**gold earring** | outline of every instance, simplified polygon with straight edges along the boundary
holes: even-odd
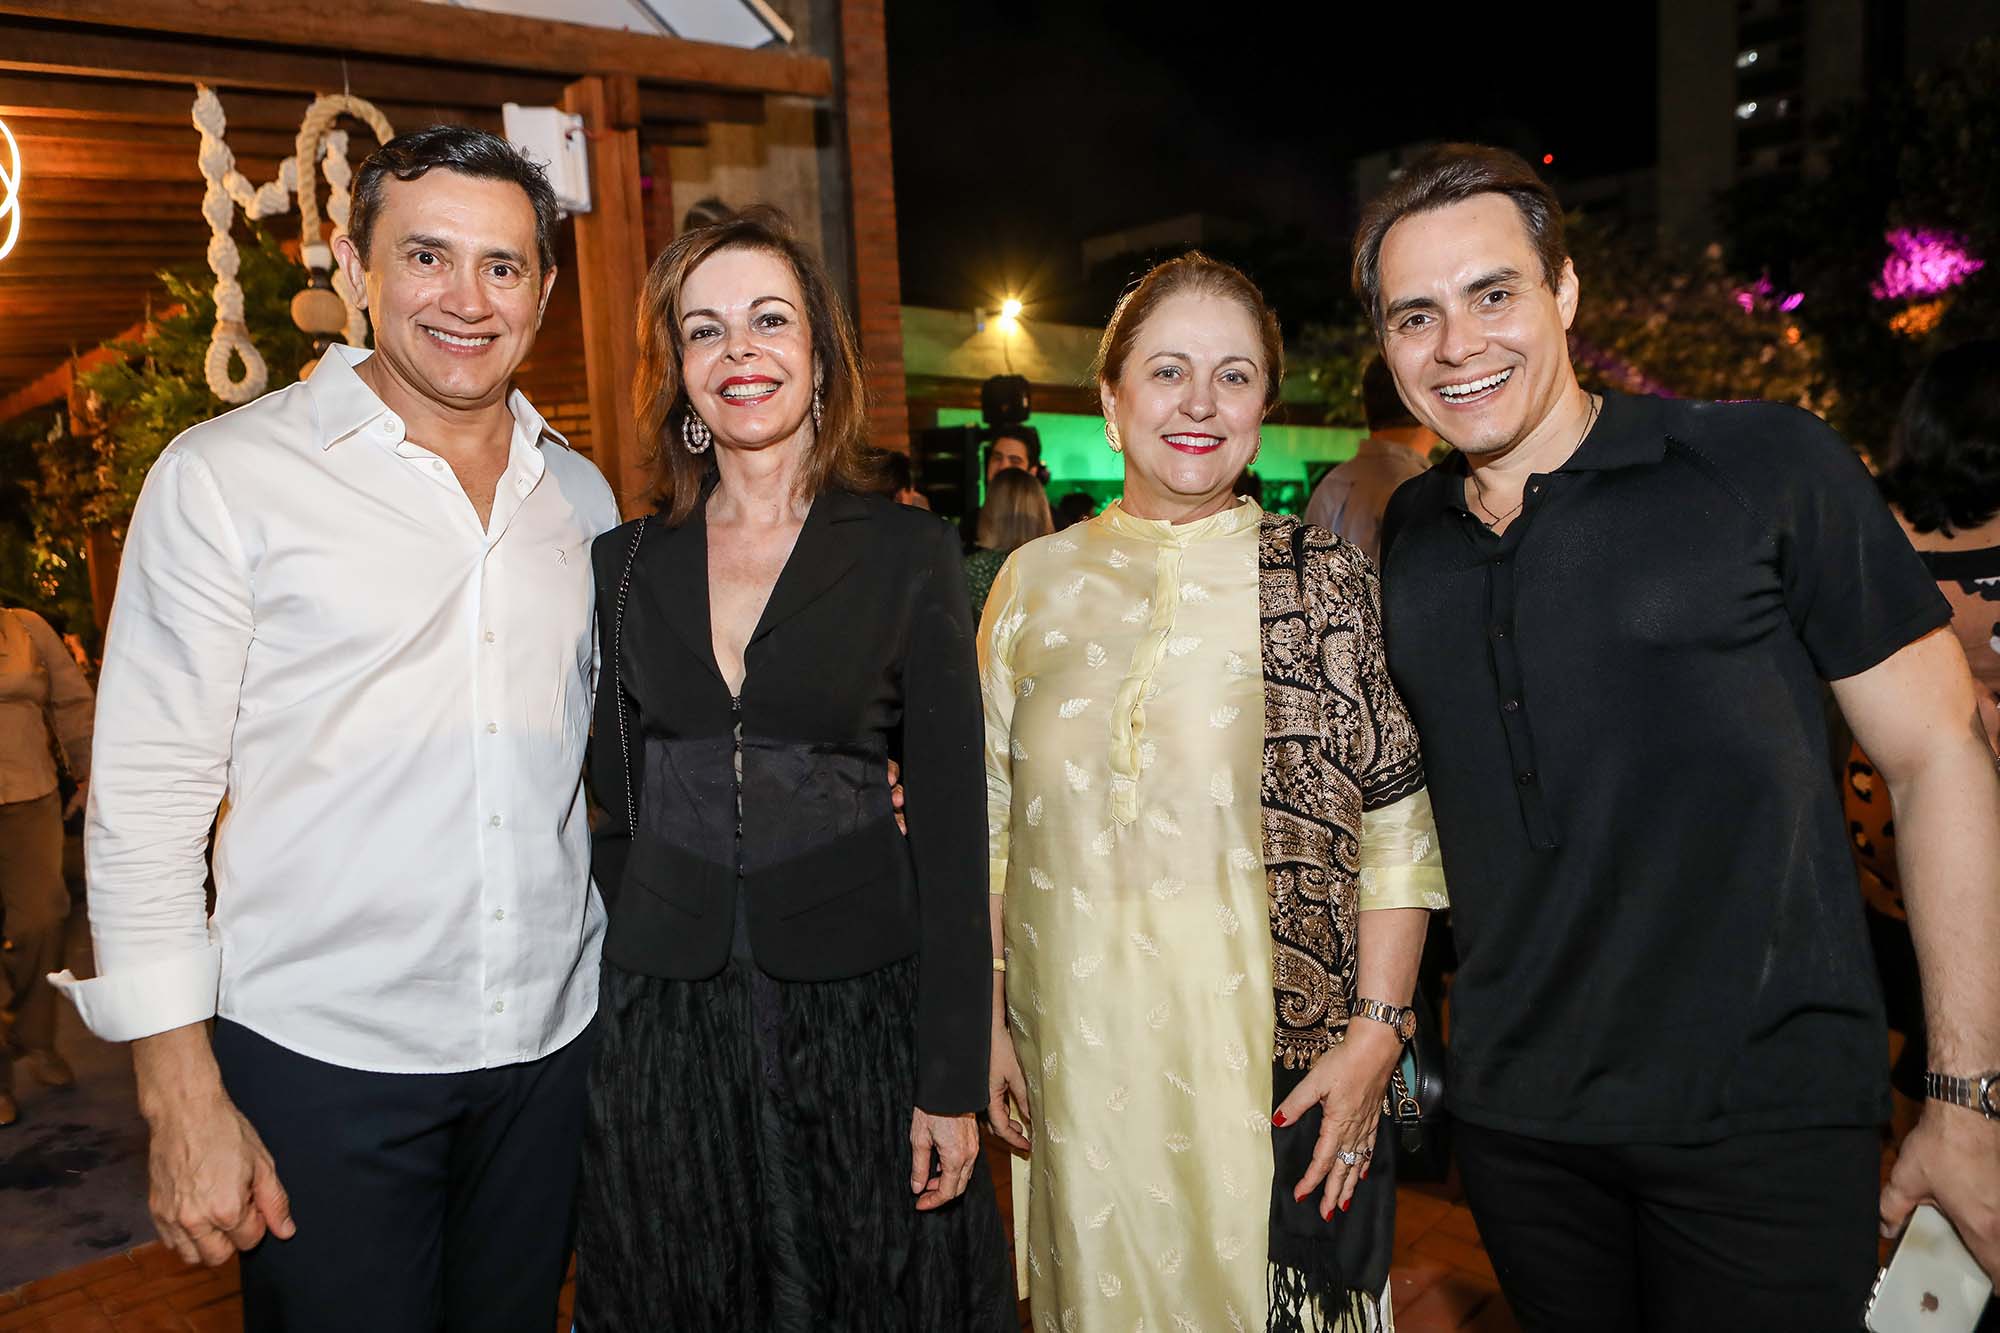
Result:
[[[1104,430],[1108,445],[1114,453],[1122,453],[1122,444],[1118,436],[1115,425],[1109,421],[1105,421]]]

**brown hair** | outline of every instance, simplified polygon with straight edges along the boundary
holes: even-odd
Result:
[[[980,508],[977,526],[977,546],[1008,554],[1027,542],[1053,531],[1053,519],[1042,483],[1032,474],[1016,467],[1003,470],[987,484],[984,502]]]
[[[1523,158],[1507,150],[1475,144],[1447,143],[1428,150],[1400,172],[1383,192],[1365,208],[1353,244],[1352,285],[1379,333],[1381,326],[1379,251],[1392,225],[1413,214],[1437,210],[1486,194],[1503,194],[1513,203],[1541,263],[1546,284],[1554,290],[1568,256],[1562,208],[1553,191]]]
[[[1125,291],[1119,300],[1104,331],[1093,367],[1093,376],[1100,385],[1116,384],[1139,331],[1154,311],[1168,298],[1184,293],[1219,296],[1236,301],[1249,314],[1258,332],[1265,361],[1266,382],[1264,409],[1267,414],[1278,402],[1284,368],[1283,340],[1277,316],[1255,284],[1239,269],[1194,250],[1156,265]]]
[[[854,330],[821,261],[795,239],[789,221],[778,209],[760,205],[682,234],[663,250],[647,275],[637,319],[639,361],[633,388],[635,416],[655,481],[653,497],[671,526],[684,522],[700,501],[713,466],[711,456],[691,454],[684,446],[682,429],[692,408],[684,388],[678,306],[687,279],[705,260],[726,249],[749,249],[767,252],[788,264],[801,291],[822,402],[822,415],[798,477],[799,496],[809,498],[829,486],[856,491],[872,490],[875,480],[866,447],[865,384]]]

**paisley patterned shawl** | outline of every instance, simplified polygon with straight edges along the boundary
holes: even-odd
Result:
[[[1363,815],[1400,801],[1425,786],[1416,728],[1388,676],[1382,636],[1378,577],[1354,545],[1286,516],[1265,515],[1259,533],[1260,649],[1265,698],[1261,807],[1263,854],[1269,897],[1275,1004],[1273,1106],[1287,1099],[1315,1060],[1343,1037],[1355,999]],[[1322,1333],[1379,1328],[1379,1294],[1386,1283],[1393,1240],[1394,1172],[1392,1151],[1352,1196],[1353,1211],[1322,1220],[1314,1197],[1295,1201],[1289,1191],[1308,1166],[1320,1115],[1315,1105],[1289,1127],[1273,1131],[1274,1168],[1270,1209],[1268,1320],[1269,1333]],[[1378,1131],[1378,1151],[1393,1141]]]

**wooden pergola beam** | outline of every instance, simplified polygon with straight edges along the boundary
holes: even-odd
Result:
[[[119,0],[0,0],[0,12],[45,20],[276,45],[315,48],[563,75],[620,75],[686,86],[823,97],[832,93],[831,65],[824,59],[783,51],[753,50],[461,8],[442,8],[416,0],[352,0],[322,9],[279,0],[150,0],[142,6]]]
[[[106,347],[98,347],[70,361],[64,361],[38,378],[0,400],[0,423],[26,412],[67,398],[77,372],[84,372],[121,359],[121,354]],[[138,338],[145,333],[146,326],[142,323],[133,325],[105,341],[125,341]],[[163,318],[180,312],[184,307],[172,306],[158,315]]]

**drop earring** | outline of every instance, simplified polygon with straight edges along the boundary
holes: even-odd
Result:
[[[815,384],[811,400],[810,411],[816,434],[821,427],[823,414],[823,401],[821,387]]]
[[[711,446],[713,437],[710,429],[706,422],[690,407],[684,415],[683,428],[684,445],[690,454],[698,455],[707,451]]]

